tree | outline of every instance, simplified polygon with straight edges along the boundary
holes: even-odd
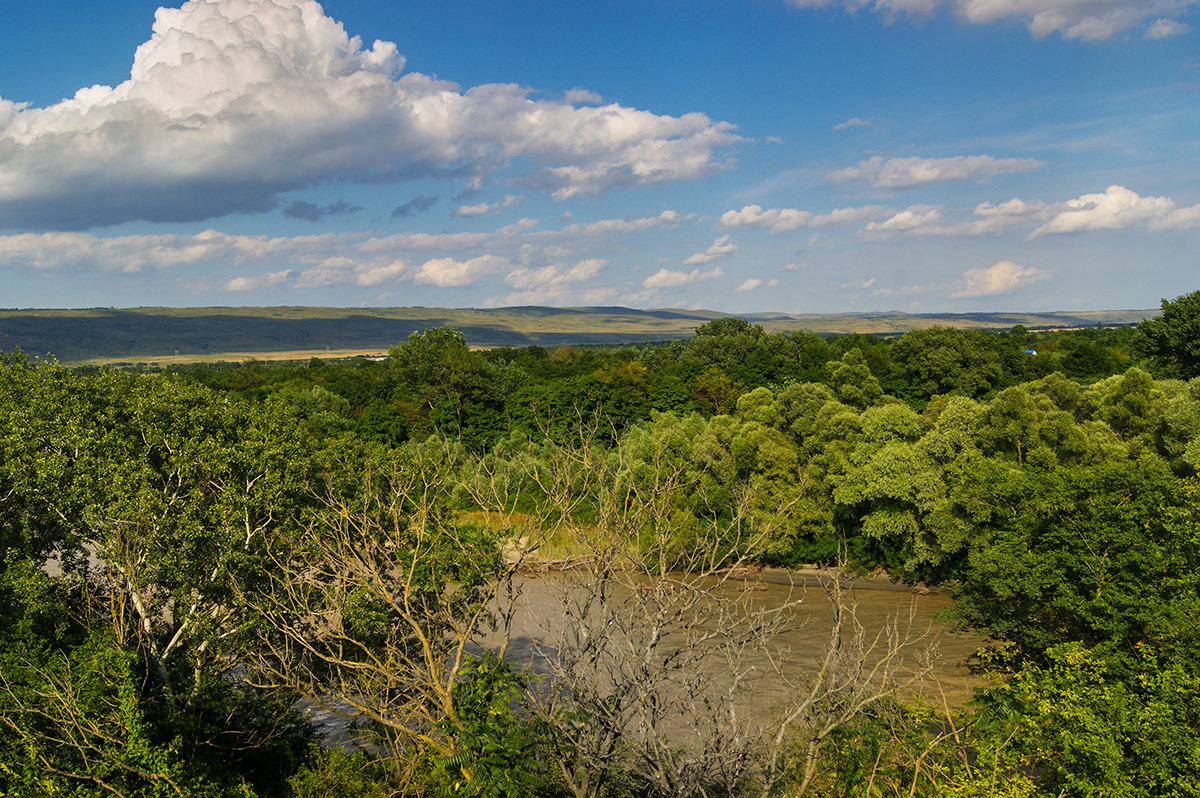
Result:
[[[764,503],[770,484],[751,477],[774,472],[783,436],[754,418],[772,414],[769,390],[759,389],[739,401],[739,418],[660,415],[628,432],[618,452],[607,454],[585,441],[574,450],[547,444],[538,459],[516,461],[542,489],[545,508],[533,514],[581,552],[575,567],[560,576],[554,611],[545,615],[535,666],[549,678],[525,692],[530,711],[547,724],[551,734],[546,757],[556,765],[568,790],[579,798],[612,794],[613,788],[628,783],[641,794],[681,796],[767,796],[786,784],[798,796],[808,788],[830,735],[872,706],[888,699],[926,671],[911,659],[923,646],[900,623],[871,636],[857,623],[852,605],[834,583],[828,586],[833,613],[830,637],[813,670],[796,669],[794,660],[776,647],[776,634],[799,622],[794,612],[803,595],[772,607],[756,606],[752,594],[732,587],[741,581],[737,569],[759,557],[788,513],[788,497]],[[786,684],[786,700],[769,713],[748,704],[740,692],[766,674],[749,664],[766,660]],[[729,483],[718,500],[713,474]],[[496,513],[511,514],[512,503],[492,505]],[[495,484],[503,471],[493,466]]]
[[[908,331],[891,345],[892,363],[896,378],[906,392],[906,399],[927,400],[935,395],[951,393],[976,398],[982,397],[1003,384],[1006,377],[1002,354],[1003,349],[1016,350],[1014,345],[994,335],[977,330],[963,330],[937,326],[926,329]]]
[[[1200,376],[1200,289],[1171,300],[1163,298],[1161,302],[1161,316],[1144,320],[1138,325],[1135,340],[1135,348],[1142,354],[1153,359],[1168,375],[1189,379]]]
[[[1111,660],[1113,669],[1127,666],[1139,644],[1200,652],[1193,620],[1200,611],[1200,554],[1190,502],[1194,501],[1195,488],[1180,484],[1157,457],[1038,474],[1029,470],[1000,489],[994,500],[998,510],[987,531],[974,539],[967,569],[954,589],[956,614],[972,627],[1009,643],[1021,661],[1045,663],[1046,652],[1053,646],[1074,641]]]
[[[410,334],[407,341],[390,348],[391,371],[401,401],[407,403],[410,414],[409,427],[418,439],[435,432],[456,437],[473,450],[480,450],[505,431],[504,399],[518,388],[522,373],[519,367],[502,363],[491,363],[469,348],[462,332],[452,327],[440,327]]]
[[[259,414],[250,404],[181,382],[110,373],[86,379],[54,366],[33,367],[14,362],[0,367],[0,488],[8,495],[0,521],[8,544],[0,577],[0,599],[5,605],[4,663],[0,671],[0,713],[28,756],[67,783],[117,784],[134,791],[138,781],[162,785],[194,778],[235,789],[250,782],[281,780],[289,758],[306,745],[305,724],[289,710],[293,694],[252,689],[238,677],[240,636],[246,620],[245,607],[231,600],[235,583],[250,590],[262,573],[260,555],[267,536],[285,528],[298,503],[296,487],[312,455],[294,434],[296,419]]]
[[[531,755],[537,731],[511,710],[511,700],[524,682],[501,661],[514,578],[521,559],[504,559],[496,531],[455,520],[449,507],[461,448],[435,440],[391,450],[368,451],[332,467],[316,494],[318,503],[300,535],[276,542],[269,554],[269,586],[239,597],[255,614],[255,644],[246,651],[245,663],[254,682],[292,687],[312,705],[344,718],[378,749],[401,781],[467,782],[476,794],[514,796],[528,794],[539,777]]]

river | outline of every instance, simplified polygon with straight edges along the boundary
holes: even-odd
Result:
[[[919,593],[903,586],[866,580],[853,582],[843,593],[842,604],[851,609],[867,643],[879,638],[875,658],[888,630],[912,641],[903,654],[907,663],[915,668],[922,654],[930,654],[933,666],[929,677],[916,682],[904,694],[908,698],[918,695],[929,701],[960,707],[983,681],[968,670],[968,659],[986,642],[980,636],[954,633],[936,616],[952,604],[947,596],[934,592]],[[755,701],[770,703],[775,695],[789,688],[780,682],[801,681],[818,666],[830,642],[834,614],[831,600],[816,579],[776,572],[746,580],[736,579],[709,586],[723,599],[736,604],[749,614],[789,605],[790,620],[761,649],[741,651],[742,665],[766,676],[754,683]],[[552,574],[523,579],[511,627],[506,660],[539,672],[546,670],[543,661],[556,643],[564,641],[564,614],[573,616],[566,623],[580,624],[581,612],[568,606],[577,601],[579,588],[568,575]],[[634,626],[637,612],[646,612],[645,602],[631,601],[618,590],[613,600],[621,607],[607,622],[628,620]],[[688,633],[695,636],[718,631],[719,617],[700,617]],[[844,640],[853,626],[843,618]],[[784,664],[779,680],[770,676],[779,669]],[[594,616],[588,623],[594,626],[602,621]]]

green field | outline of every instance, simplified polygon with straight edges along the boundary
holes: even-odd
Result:
[[[666,309],[642,310],[617,307],[572,308],[522,307],[490,309],[406,308],[333,308],[285,306],[281,307],[250,307],[0,310],[0,352],[18,349],[34,357],[52,357],[66,364],[100,363],[128,361],[188,362],[253,358],[283,359],[380,353],[414,332],[437,326],[458,326],[473,347],[632,344],[689,337],[698,325],[730,314],[711,311]],[[1157,313],[1156,309],[1103,311],[1032,313],[921,314],[885,313],[855,314],[747,314],[743,317],[771,331],[805,330],[821,334],[895,334],[936,325],[1003,330],[1018,324],[1034,329],[1130,324]]]

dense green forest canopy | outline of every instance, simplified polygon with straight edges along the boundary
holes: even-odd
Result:
[[[0,795],[345,795],[1197,795],[1200,785],[1200,379],[1188,370],[1188,334],[1119,327],[1033,333],[1019,326],[1000,334],[932,327],[891,339],[770,332],[735,317],[705,322],[689,340],[651,347],[470,349],[456,328],[431,328],[391,347],[387,359],[227,364],[155,372],[68,368],[8,354],[0,365]],[[738,565],[833,563],[950,591],[955,623],[990,637],[976,664],[995,678],[967,708],[906,704],[853,646],[853,609],[831,594],[848,631],[831,642],[818,673],[796,673],[796,695],[770,711],[770,731],[745,737],[706,683],[695,682],[693,708],[708,706],[711,746],[686,748],[655,720],[655,667],[693,673],[701,656],[725,657],[770,626],[759,617],[748,634],[720,593],[697,587]],[[578,585],[591,602],[578,620],[610,619],[559,646],[555,688],[506,662],[490,640],[504,624],[505,591],[541,540],[581,555]],[[727,619],[726,634],[675,649],[657,632],[643,641],[650,658],[631,661],[622,641],[702,610]],[[300,708],[323,705],[358,719],[365,748],[328,747]],[[1163,323],[1177,331],[1190,303],[1164,303]],[[641,588],[616,591],[632,573]]]

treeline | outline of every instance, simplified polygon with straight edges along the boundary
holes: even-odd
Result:
[[[741,319],[728,317],[701,325],[692,339],[659,346],[618,348],[530,347],[471,351],[459,331],[443,327],[412,335],[382,360],[312,361],[298,365],[246,364],[176,368],[168,371],[212,387],[257,399],[278,393],[328,424],[352,430],[359,438],[394,444],[438,433],[452,435],[479,452],[514,431],[534,437],[561,432],[579,410],[601,412],[616,433],[656,411],[713,415],[733,412],[739,395],[760,387],[780,388],[793,383],[830,382],[829,363],[857,348],[883,391],[921,409],[935,395],[954,394],[980,400],[1008,387],[1057,373],[1082,382],[1093,382],[1147,363],[1132,350],[1133,329],[1127,327],[1032,333],[1018,326],[1003,334],[948,328],[917,330],[893,339],[858,335],[822,337],[806,332],[770,333]]]
[[[1200,376],[1178,324],[1184,296],[1144,329],[1001,335],[934,329],[886,340],[769,334],[735,319],[708,323],[690,342],[632,350],[469,350],[455,329],[431,330],[393,348],[386,362],[192,370],[182,374],[80,373],[7,355],[0,368],[0,791],[7,795],[483,795],[666,796],[795,795],[1192,795],[1200,791]],[[997,677],[966,709],[903,702],[905,636],[873,652],[838,590],[830,588],[837,631],[812,672],[784,668],[789,694],[745,720],[725,685],[747,678],[737,652],[768,645],[785,614],[751,610],[722,585],[733,565],[829,562],[942,586],[954,595],[956,623],[992,638],[978,665]],[[518,569],[547,551],[577,564],[559,606],[563,629],[547,645],[544,681],[501,659]],[[323,747],[304,709],[318,707],[354,718],[365,748]],[[696,636],[694,618],[710,619],[720,633]]]

